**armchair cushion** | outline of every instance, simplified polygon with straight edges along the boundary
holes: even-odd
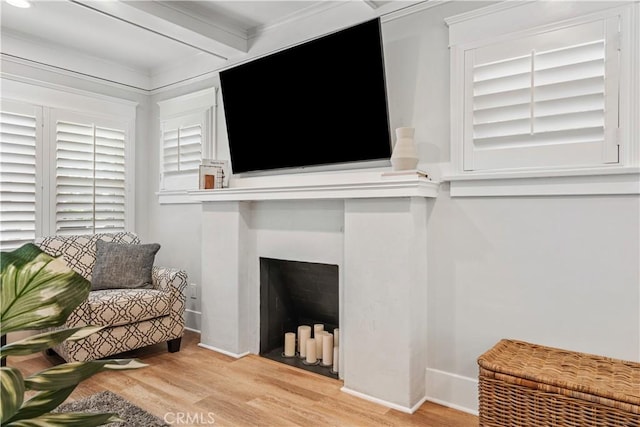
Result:
[[[119,289],[115,290],[100,290],[91,292],[88,299],[90,318],[90,324],[101,326],[116,326],[143,321],[169,315],[171,307],[172,298],[170,293],[153,289]]]
[[[92,274],[92,290],[109,289],[139,289],[152,288],[152,270],[156,254],[160,248],[160,244],[127,244],[107,242],[99,239],[96,243],[96,259]]]

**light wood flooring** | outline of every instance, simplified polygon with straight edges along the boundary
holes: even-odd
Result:
[[[340,391],[341,381],[304,371],[254,355],[236,359],[197,346],[199,335],[188,331],[183,339],[181,352],[169,354],[165,345],[156,345],[128,353],[126,357],[137,357],[150,366],[137,370],[103,372],[85,381],[75,390],[69,399],[76,400],[108,389],[161,418],[168,414],[167,420],[174,425],[207,425],[212,419],[217,426],[400,426],[465,427],[478,425],[477,417],[432,403],[427,402],[412,416],[349,395]],[[16,367],[26,374],[36,372],[61,362],[57,356],[51,357],[37,354],[29,356],[8,358],[8,366]],[[180,413],[185,414],[182,419],[183,423],[177,423],[176,418]],[[188,416],[193,423],[185,424]]]

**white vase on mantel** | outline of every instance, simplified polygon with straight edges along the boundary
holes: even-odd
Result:
[[[418,163],[418,158],[416,145],[414,141],[414,137],[415,129],[410,127],[400,127],[395,130],[397,139],[390,159],[391,161],[393,171],[398,171],[415,170]]]

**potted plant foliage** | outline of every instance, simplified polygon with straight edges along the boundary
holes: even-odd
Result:
[[[88,297],[91,283],[69,268],[62,257],[54,258],[43,252],[34,244],[27,244],[12,252],[3,252],[0,257],[1,296],[0,307],[0,331],[2,335],[12,332],[60,327],[76,307]],[[18,369],[5,366],[1,367],[1,408],[0,419],[1,426],[73,426],[90,427],[121,420],[114,414],[76,413],[52,413],[72,392],[79,383],[96,373],[106,370],[133,369],[146,366],[135,359],[111,359],[61,364],[25,377]],[[94,326],[77,328],[54,329],[0,347],[0,359],[4,362],[8,356],[27,355],[48,349],[65,340],[75,340],[82,339],[102,328]],[[32,395],[28,400],[25,396],[28,390]]]

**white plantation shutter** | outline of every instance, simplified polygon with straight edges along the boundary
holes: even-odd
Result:
[[[203,127],[200,122],[202,118],[200,114],[195,117],[191,117],[178,120],[172,120],[163,123],[163,172],[167,174],[198,171],[202,159]]]
[[[21,110],[29,113],[24,114],[5,111],[0,112],[0,189],[1,193],[0,206],[0,250],[6,250],[14,249],[25,243],[32,242],[36,235],[37,180],[36,175],[36,142],[38,130],[38,122],[33,106],[22,108],[12,108],[13,111]],[[3,109],[8,106],[3,102]]]
[[[197,124],[183,127],[179,129],[179,145],[180,149],[179,162],[179,171],[197,171],[201,162],[202,156],[202,125],[198,122]]]
[[[177,128],[163,131],[163,172],[166,173],[179,172],[179,130]]]
[[[616,135],[618,120],[618,16],[591,22],[467,50],[465,57],[464,170],[499,170],[524,168],[588,166],[619,162]]]
[[[123,231],[125,226],[125,130],[96,127],[95,164],[95,229],[101,232],[105,230],[114,231]]]
[[[56,192],[55,207],[55,228],[57,234],[91,234],[97,232],[110,232],[123,231],[125,227],[125,146],[126,134],[123,128],[115,128],[98,125],[89,119],[81,120],[66,120],[58,119],[55,123],[56,160],[55,165]]]

